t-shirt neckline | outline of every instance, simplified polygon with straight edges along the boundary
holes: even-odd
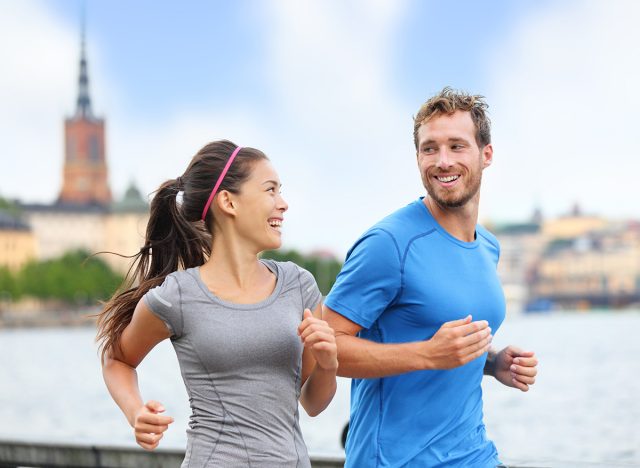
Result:
[[[421,205],[423,212],[427,217],[433,225],[438,232],[444,237],[455,244],[467,249],[473,249],[478,247],[479,243],[479,236],[477,226],[475,232],[475,239],[470,242],[466,242],[461,240],[457,238],[452,235],[441,226],[432,214],[424,202],[424,196],[420,196],[415,203]]]
[[[206,297],[215,303],[231,309],[240,310],[254,310],[266,307],[273,303],[279,295],[282,288],[283,275],[277,263],[273,261],[265,259],[258,260],[267,267],[272,272],[276,275],[276,284],[271,294],[263,300],[256,303],[246,304],[236,303],[222,299],[210,291],[202,279],[200,272],[200,267],[196,267],[189,269],[196,282]]]

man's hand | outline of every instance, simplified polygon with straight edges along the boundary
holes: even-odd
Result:
[[[426,369],[449,369],[461,366],[479,357],[489,350],[492,338],[491,331],[487,321],[481,321],[471,322],[472,318],[470,315],[463,319],[444,323],[432,338],[424,342]]]
[[[538,361],[533,351],[524,351],[514,346],[508,346],[495,355],[495,360],[493,374],[496,379],[505,385],[516,388],[524,392],[528,391],[530,386],[534,384],[537,373],[537,367]]]

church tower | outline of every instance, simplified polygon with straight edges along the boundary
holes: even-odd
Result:
[[[75,113],[72,117],[65,119],[65,152],[62,189],[58,198],[58,204],[88,206],[108,206],[112,200],[111,192],[108,183],[108,174],[105,150],[105,124],[104,119],[95,117],[92,112],[88,85],[89,83],[85,50],[84,31],[81,42],[80,68],[78,86],[78,94]]]

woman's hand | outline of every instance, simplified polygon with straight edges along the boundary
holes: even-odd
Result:
[[[158,447],[159,442],[163,436],[163,434],[174,420],[172,417],[159,414],[166,410],[161,403],[152,400],[148,402],[138,410],[135,416],[133,425],[136,441],[140,446],[146,450],[153,450]]]
[[[337,350],[334,331],[325,321],[315,317],[309,309],[305,309],[302,322],[298,328],[298,333],[305,347],[310,350],[319,368],[326,371],[336,371],[338,367]]]

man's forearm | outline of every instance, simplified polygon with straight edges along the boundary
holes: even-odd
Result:
[[[376,378],[390,376],[428,368],[428,360],[424,350],[426,342],[421,342],[390,344],[383,344],[344,334],[336,334],[336,341],[338,348],[338,358],[339,362],[338,375],[346,377],[359,378]]]
[[[487,357],[483,371],[483,374],[495,377],[496,364],[497,352],[494,348],[490,348],[487,354]]]

